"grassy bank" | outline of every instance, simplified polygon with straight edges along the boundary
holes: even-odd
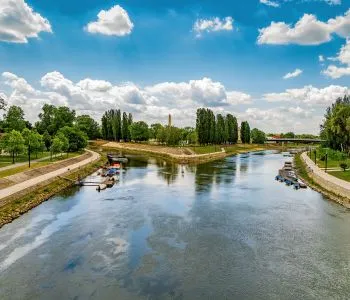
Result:
[[[10,197],[5,199],[6,203],[4,206],[0,207],[0,228],[4,225],[12,221],[53,196],[67,188],[72,186],[72,182],[64,179],[54,179],[50,181],[36,186]],[[66,176],[64,177],[74,180],[78,179],[78,175],[81,177],[85,177],[89,175],[98,169],[100,165],[106,161],[105,157],[101,156],[99,160],[64,175]]]
[[[345,171],[341,171],[327,172],[331,175],[340,179],[350,182],[350,170],[346,170],[348,171],[343,172]]]
[[[304,182],[308,184],[309,187],[322,194],[328,199],[336,202],[344,206],[349,208],[349,201],[341,196],[337,195],[332,192],[328,190],[327,190],[318,184],[311,178],[306,170],[307,167],[301,158],[301,154],[297,154],[294,158],[295,167],[298,175]]]
[[[10,165],[12,165],[12,156],[8,155],[0,155],[0,168],[3,167]],[[45,151],[43,152],[39,152],[37,155],[33,154],[32,153],[31,158],[32,160],[39,159],[50,156],[50,152]],[[28,155],[26,154],[22,154],[15,157],[15,163],[20,163],[29,161],[28,160]]]
[[[49,165],[53,163],[61,161],[66,159],[73,158],[77,156],[81,155],[85,152],[81,151],[83,152],[68,153],[68,156],[67,154],[55,156],[51,159],[49,158],[39,162],[35,162],[31,163],[31,167],[30,169],[28,165],[23,165],[6,170],[0,171],[0,178],[3,178],[9,176],[29,170],[35,169],[38,168]]]

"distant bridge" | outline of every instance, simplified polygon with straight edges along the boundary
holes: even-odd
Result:
[[[320,139],[316,139],[298,138],[267,138],[267,142],[272,143],[286,143],[290,142],[297,143],[321,143],[325,141],[325,140]]]

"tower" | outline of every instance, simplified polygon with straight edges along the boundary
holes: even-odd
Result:
[[[171,127],[172,125],[172,118],[171,114],[169,114],[168,119],[168,126]]]

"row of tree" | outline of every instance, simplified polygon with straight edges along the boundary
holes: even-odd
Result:
[[[118,109],[112,109],[105,112],[103,116],[101,121],[102,125],[101,132],[104,139],[108,140],[121,141],[119,140],[130,141],[131,137],[130,127],[133,122],[133,118],[131,113],[127,114],[125,111],[121,116],[121,111]]]
[[[324,121],[321,127],[321,138],[327,141],[325,146],[332,148],[332,149],[350,153],[350,96],[346,95],[342,98],[338,98],[331,106],[327,108]]]
[[[226,143],[233,144],[237,143],[238,139],[238,125],[237,120],[232,114],[227,114],[225,118],[222,114],[217,114],[216,118],[212,110],[203,108],[199,108],[197,111],[196,128],[198,139],[199,144],[203,145],[206,144],[222,144]]]

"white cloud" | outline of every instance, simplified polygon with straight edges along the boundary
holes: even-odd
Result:
[[[323,88],[319,89],[314,87],[310,85],[299,89],[288,89],[284,92],[280,93],[268,93],[263,95],[263,99],[269,102],[290,102],[302,104],[309,106],[318,105],[328,105],[335,101],[338,97],[343,97],[344,95],[349,93],[350,89],[347,87],[333,85]]]
[[[275,8],[280,7],[280,4],[279,3],[275,1],[265,0],[260,0],[260,3],[264,4],[268,6],[275,7]]]
[[[187,82],[165,82],[142,88],[130,82],[115,85],[107,81],[87,78],[75,83],[59,72],[55,71],[46,74],[39,80],[43,90],[38,90],[29,85],[25,79],[8,72],[2,73],[3,82],[12,89],[8,99],[9,104],[21,105],[31,121],[36,120],[41,107],[45,103],[52,103],[56,105],[67,105],[80,113],[87,113],[99,119],[105,110],[116,107],[135,113],[135,117],[149,121],[159,121],[170,113],[172,113],[177,120],[189,123],[194,119],[196,107],[210,107],[214,109],[225,109],[230,110],[234,105],[251,103],[251,96],[245,93],[237,91],[227,91],[222,83],[216,82],[209,78],[204,78],[197,80],[191,80]]]
[[[324,56],[323,55],[319,55],[318,60],[319,58],[319,62],[324,62],[325,60]]]
[[[102,10],[97,14],[98,19],[97,21],[91,22],[85,27],[85,30],[91,33],[97,33],[110,36],[123,36],[128,35],[132,32],[134,25],[130,19],[128,14],[126,10],[124,10],[120,5],[114,5],[111,9],[107,10]]]
[[[220,18],[216,17],[209,19],[197,19],[193,27],[194,32],[196,32],[197,37],[200,37],[203,32],[207,32],[228,31],[232,31],[233,29],[233,21],[234,21],[232,17],[229,16],[221,20]]]
[[[38,34],[41,32],[52,32],[51,26],[48,20],[40,15],[39,13],[34,12],[32,8],[23,0],[1,0],[0,9],[0,41],[10,42],[15,43],[27,43],[29,38],[38,38]]]
[[[310,45],[318,45],[330,41],[332,38],[332,34],[336,34],[341,37],[346,38],[350,36],[350,10],[348,10],[344,16],[339,16],[333,19],[330,19],[326,22],[319,21],[315,15],[309,14],[304,14],[302,18],[293,26],[284,22],[271,22],[270,26],[260,29],[259,30],[258,44],[278,44],[285,45],[289,44]]]
[[[330,60],[335,61],[339,61],[339,62],[344,65],[339,67],[340,66],[332,65],[328,66],[326,70],[322,71],[322,73],[329,77],[333,78],[331,79],[336,79],[341,78],[341,77],[350,75],[350,39],[347,39],[346,44],[342,46],[342,47],[337,57],[329,59]]]
[[[295,71],[287,73],[283,78],[284,79],[289,79],[294,78],[299,76],[304,72],[300,69],[296,69]]]

